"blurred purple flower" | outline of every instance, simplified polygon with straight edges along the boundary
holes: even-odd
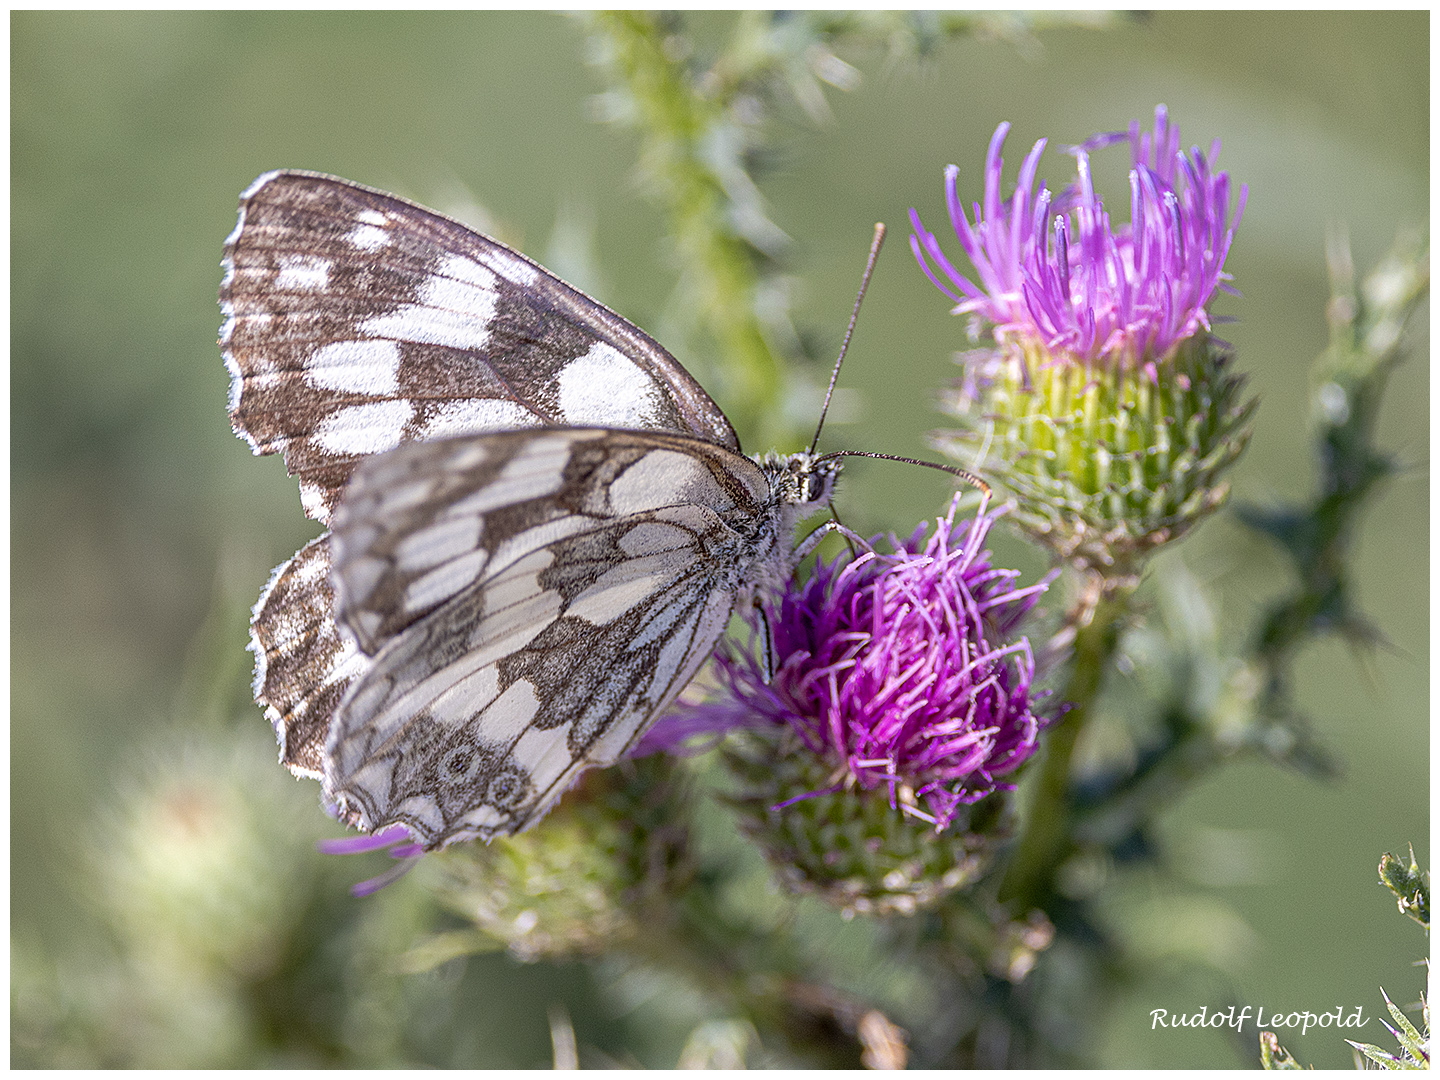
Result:
[[[966,215],[955,190],[959,167],[946,168],[946,197],[951,223],[980,284],[958,272],[912,208],[911,247],[930,281],[956,303],[955,312],[974,312],[993,324],[998,341],[1041,347],[1052,358],[1148,366],[1165,357],[1177,343],[1211,326],[1206,306],[1217,287],[1231,291],[1223,266],[1246,200],[1247,188],[1242,184],[1233,221],[1229,216],[1229,174],[1215,171],[1220,141],[1214,142],[1207,158],[1196,147],[1181,155],[1178,128],[1169,123],[1164,105],[1156,108],[1154,133],[1142,134],[1137,120],[1128,131],[1133,166],[1130,172],[1131,223],[1114,228],[1091,182],[1089,152],[1125,139],[1125,133],[1100,134],[1074,149],[1079,179],[1056,196],[1042,182],[1035,192],[1036,171],[1046,140],[1037,141],[1022,165],[1015,191],[1007,201],[1001,198],[1002,145],[1011,125],[999,124],[986,157],[984,202],[973,206],[973,225]]]
[[[317,841],[317,848],[324,854],[354,854],[389,848],[389,856],[402,862],[374,878],[353,885],[349,891],[356,897],[368,896],[397,880],[415,866],[424,852],[423,846],[413,840],[409,831],[404,825],[394,824],[372,834]]]
[[[984,503],[973,522],[954,523],[958,498],[927,540],[923,523],[907,542],[891,541],[892,555],[872,550],[817,565],[814,575],[765,608],[779,668],[771,679],[753,653],[721,653],[717,664],[731,697],[690,712],[690,731],[770,723],[790,725],[809,751],[843,763],[845,775],[830,791],[854,781],[867,790],[888,784],[892,804],[944,830],[962,805],[976,802],[1002,785],[997,778],[1011,773],[1033,754],[1042,721],[1032,712],[1029,692],[1035,668],[1027,640],[999,644],[1033,607],[1049,580],[1024,589],[1013,586],[1019,572],[993,568],[981,546],[997,514],[986,514]]]

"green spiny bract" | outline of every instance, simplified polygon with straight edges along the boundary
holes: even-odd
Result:
[[[1233,372],[1231,355],[1214,339],[1202,333],[1179,344],[1171,355],[1148,369],[1094,363],[1048,363],[1033,350],[963,354],[971,370],[947,404],[963,426],[935,436],[937,446],[972,469],[984,454],[983,473],[1008,488],[1017,501],[1012,519],[1059,556],[1093,568],[1110,578],[1133,574],[1147,551],[1178,537],[1223,503],[1230,489],[1222,474],[1247,446],[1257,400],[1242,398],[1244,377]]]
[[[589,773],[543,822],[543,827],[497,840],[485,847],[467,845],[433,856],[440,877],[439,892],[443,902],[523,960],[594,954],[631,938],[665,914],[665,898],[681,891],[694,871],[688,856],[688,788],[677,768],[660,754]]]
[[[898,788],[894,807],[889,789],[842,785],[834,791],[840,764],[806,750],[792,732],[780,726],[747,730],[726,741],[725,762],[740,785],[726,800],[736,810],[742,830],[760,845],[787,890],[815,894],[847,914],[908,915],[931,906],[946,895],[974,883],[989,866],[997,845],[1008,836],[1007,794],[997,793],[960,810],[950,827],[937,834],[935,826],[906,812],[905,803],[915,801],[908,789]]]

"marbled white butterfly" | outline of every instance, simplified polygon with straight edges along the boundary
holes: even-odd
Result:
[[[276,730],[282,762],[298,775],[317,777],[344,820],[368,832],[402,822],[428,850],[462,839],[514,833],[534,823],[585,768],[614,762],[628,750],[706,660],[738,605],[787,578],[797,563],[794,529],[829,499],[840,464],[838,455],[746,458],[727,417],[672,356],[640,330],[503,244],[402,199],[325,175],[278,171],[261,176],[241,197],[239,222],[225,245],[220,342],[231,378],[232,427],[261,455],[279,451],[299,483],[306,513],[331,528],[276,570],[253,610],[254,694]]]

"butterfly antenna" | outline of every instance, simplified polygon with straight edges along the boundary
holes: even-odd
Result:
[[[885,223],[875,223],[874,236],[859,290],[837,360],[833,368],[816,431],[809,453],[814,454],[833,395],[839,372],[854,330],[859,310],[868,286],[886,231]]]
[[[861,457],[900,462],[939,470],[964,480],[988,496],[994,494],[989,484],[977,475],[962,468],[905,457],[874,452],[851,450],[842,450],[829,453],[816,459],[817,462],[846,457]]]

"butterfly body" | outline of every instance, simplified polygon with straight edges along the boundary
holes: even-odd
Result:
[[[254,611],[255,693],[277,731],[282,761],[298,774],[318,777],[344,819],[368,831],[403,822],[425,847],[519,831],[538,820],[585,767],[612,763],[633,745],[707,658],[737,607],[782,582],[795,568],[795,526],[830,497],[839,463],[807,454],[746,458],[724,414],[673,358],[636,328],[511,249],[403,200],[315,173],[272,173],[242,195],[240,223],[227,242],[221,341],[232,377],[231,422],[257,453],[283,452],[309,514],[332,528],[276,571]]]

